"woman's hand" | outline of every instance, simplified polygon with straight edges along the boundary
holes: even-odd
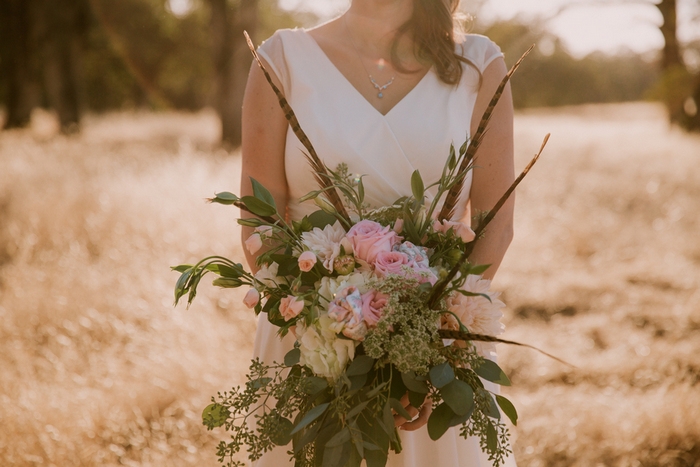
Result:
[[[408,394],[405,394],[400,401],[408,413],[414,418],[410,421],[399,415],[394,415],[395,426],[405,431],[414,431],[420,428],[426,424],[430,415],[432,412],[432,400],[427,396],[422,406],[418,408],[411,406],[408,398]]]

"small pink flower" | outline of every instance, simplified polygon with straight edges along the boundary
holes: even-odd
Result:
[[[401,234],[401,233],[403,229],[404,221],[402,218],[398,218],[395,222],[393,228],[393,229],[397,234]]]
[[[245,245],[249,253],[252,255],[259,251],[262,246],[262,241],[261,237],[259,233],[254,233],[245,241]]]
[[[356,257],[371,264],[375,262],[378,254],[383,251],[390,252],[394,245],[400,241],[400,237],[388,226],[385,227],[376,222],[368,220],[363,220],[353,226],[347,234],[347,237],[352,244],[353,250]]]
[[[285,297],[280,301],[279,310],[286,322],[298,316],[304,308],[305,304],[303,300],[291,295],[286,297]]]
[[[362,295],[362,315],[365,322],[369,328],[375,327],[380,318],[382,317],[384,308],[388,302],[389,296],[380,292],[370,290],[370,291]]]
[[[244,297],[243,301],[244,305],[251,309],[255,307],[259,303],[260,297],[259,293],[255,288],[251,288]]]
[[[262,239],[263,238],[267,238],[272,237],[273,231],[273,227],[268,225],[264,225],[262,226],[256,227],[254,230],[255,232],[260,234]]]
[[[391,251],[387,252],[383,251],[378,253],[375,264],[375,271],[378,277],[382,278],[390,274],[399,275],[406,275],[405,267],[409,267],[411,260],[409,256],[401,252],[395,251]]]
[[[433,230],[436,232],[446,233],[452,229],[454,233],[462,239],[466,243],[470,242],[475,239],[475,234],[473,230],[468,226],[460,222],[446,221],[448,220],[442,221],[435,220],[433,223]]]
[[[298,257],[298,264],[301,271],[305,272],[309,272],[313,268],[317,261],[317,257],[313,252],[309,251],[305,251]]]

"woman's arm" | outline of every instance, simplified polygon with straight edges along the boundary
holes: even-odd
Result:
[[[492,209],[514,180],[513,110],[511,88],[508,84],[492,116],[487,132],[477,153],[470,195],[470,212],[472,220],[463,219],[475,226],[475,216]],[[479,240],[470,258],[472,264],[490,264],[491,266],[484,274],[485,278],[492,279],[498,268],[513,237],[513,221],[514,199],[512,195],[486,229],[484,238]],[[507,72],[504,60],[500,58],[493,61],[484,71],[482,85],[478,94],[471,125],[471,135],[475,133],[481,118],[501,81]]]
[[[243,102],[242,117],[242,139],[241,196],[253,195],[250,178],[254,178],[268,189],[274,197],[280,215],[285,216],[287,203],[287,186],[284,162],[285,143],[288,123],[279,105],[278,100],[257,63],[253,62],[249,75]],[[256,272],[255,260],[257,255],[251,255],[246,249],[245,254],[249,266]],[[242,240],[245,241],[253,232],[253,228],[242,226]],[[282,89],[279,80],[273,75],[273,80],[278,88]],[[252,217],[247,212],[241,212],[241,218]],[[266,65],[269,72],[271,67]]]

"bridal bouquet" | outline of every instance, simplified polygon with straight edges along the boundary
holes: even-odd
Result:
[[[352,177],[344,164],[332,171],[321,162],[285,100],[267,75],[293,128],[306,148],[319,189],[306,195],[302,201],[315,202],[320,209],[300,220],[287,222],[267,188],[251,178],[253,195],[240,197],[228,192],[217,194],[211,202],[236,206],[252,215],[237,222],[255,230],[245,243],[250,254],[258,254],[256,274],[225,257],[211,256],[195,264],[174,267],[181,275],[175,287],[175,302],[187,295],[189,304],[194,299],[199,282],[208,272],[217,275],[213,285],[228,288],[249,287],[243,303],[278,327],[280,337],[292,332],[297,340],[282,362],[266,363],[253,359],[245,385],[215,396],[202,415],[207,428],[223,427],[232,433],[231,441],[219,443],[219,460],[232,467],[245,465],[234,459],[243,447],[252,461],[276,446],[290,446],[289,456],[298,467],[360,466],[364,459],[368,467],[385,466],[390,451],[402,451],[394,417],[412,418],[405,407],[433,406],[426,426],[431,439],[438,440],[450,427],[458,427],[462,437],[476,436],[495,467],[501,465],[510,450],[502,412],[516,425],[517,411],[507,399],[490,391],[483,381],[509,386],[505,373],[488,357],[502,330],[499,320],[503,304],[480,276],[489,266],[472,264],[467,260],[491,220],[531,167],[539,153],[492,210],[482,216],[474,230],[461,223],[450,221],[466,174],[473,168],[475,154],[492,110],[516,65],[499,88],[477,134],[457,150],[452,147],[440,179],[426,187],[418,170],[410,177],[412,195],[398,199],[393,205],[370,208],[364,201],[365,186],[362,177]]]

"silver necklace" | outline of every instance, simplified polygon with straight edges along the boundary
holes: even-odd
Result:
[[[357,47],[347,24],[347,18],[344,14],[343,18],[344,24],[348,34],[351,43],[357,55],[359,60],[368,76],[371,83],[378,92],[377,97],[382,99],[384,95],[383,91],[387,89],[395,80],[395,76],[392,76],[388,82],[382,85],[376,82],[372,75],[368,71],[364,63]]]

